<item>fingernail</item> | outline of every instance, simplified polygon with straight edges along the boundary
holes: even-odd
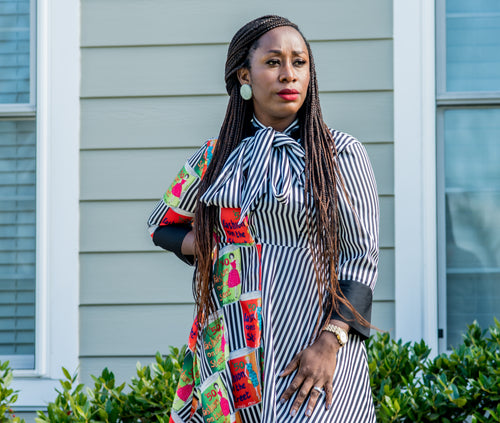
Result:
[[[284,369],[281,373],[280,372],[278,376],[282,376],[284,372]]]
[[[287,401],[283,398],[280,399],[280,404],[283,404]]]
[[[291,415],[293,418],[296,414],[296,410],[294,409],[292,409],[290,415],[291,413]]]
[[[326,408],[327,408],[328,411],[331,407],[331,404],[327,404]]]
[[[307,417],[310,417],[312,413],[312,410],[310,409],[308,409],[305,414],[306,414]]]

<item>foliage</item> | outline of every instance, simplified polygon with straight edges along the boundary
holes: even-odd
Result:
[[[150,422],[167,423],[176,388],[181,372],[186,346],[181,349],[170,347],[170,354],[163,357],[160,353],[156,353],[156,362],[148,366],[143,366],[138,362],[136,370],[137,375],[131,381],[128,392],[125,392],[125,383],[116,386],[115,375],[106,368],[99,377],[92,376],[94,383],[94,389],[87,388],[84,392],[84,385],[76,384],[77,374],[71,376],[67,370],[63,369],[66,379],[61,381],[62,390],[57,391],[58,395],[54,402],[48,405],[47,414],[39,411],[36,423],[61,423],[100,422],[115,423]]]
[[[24,419],[15,416],[12,407],[18,398],[18,392],[9,387],[13,379],[13,374],[8,361],[0,363],[0,423],[14,422],[15,423],[24,423]]]
[[[451,423],[467,421],[473,423],[500,422],[500,323],[495,318],[495,325],[484,331],[475,323],[469,326],[462,344],[448,355],[442,354],[431,358],[430,349],[423,341],[412,343],[392,340],[387,333],[374,335],[368,342],[368,357],[372,388],[378,422],[436,422]],[[77,383],[77,374],[72,375],[64,368],[65,379],[60,381],[61,387],[54,402],[49,404],[46,413],[38,412],[37,423],[103,422],[112,423],[152,422],[167,423],[177,384],[181,373],[186,346],[180,350],[171,346],[169,355],[156,354],[156,362],[148,366],[137,365],[136,375],[129,384],[117,384],[113,373],[106,368],[99,377],[92,376],[95,384],[92,389]],[[17,400],[17,393],[8,387],[13,377],[7,362],[0,365],[0,423],[9,422],[20,423],[24,421],[12,414],[11,405]]]
[[[430,349],[423,343],[404,344],[390,339],[388,334],[378,334],[369,340],[368,351],[372,390],[379,422],[442,422],[446,423],[467,421],[480,423],[487,422],[500,422],[500,323],[495,318],[495,326],[490,327],[488,331],[482,331],[476,322],[469,326],[464,336],[464,342],[449,355],[441,354],[429,360]]]

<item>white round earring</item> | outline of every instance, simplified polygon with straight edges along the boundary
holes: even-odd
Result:
[[[250,85],[248,84],[242,84],[240,88],[240,93],[241,97],[245,100],[250,100],[252,97],[252,89]]]

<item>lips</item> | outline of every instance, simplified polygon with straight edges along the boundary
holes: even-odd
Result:
[[[284,89],[280,91],[279,90],[278,94],[280,97],[288,101],[293,101],[297,99],[299,95],[299,91],[292,89]]]

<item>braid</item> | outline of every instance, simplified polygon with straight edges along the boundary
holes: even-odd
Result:
[[[205,317],[216,311],[215,299],[211,293],[214,286],[212,271],[213,259],[218,253],[218,242],[215,238],[214,230],[219,211],[216,206],[208,206],[200,201],[200,197],[217,178],[230,154],[238,145],[244,136],[246,126],[252,117],[253,107],[251,102],[243,100],[239,94],[240,85],[236,72],[241,68],[250,68],[250,54],[257,48],[259,38],[267,32],[281,26],[289,26],[301,33],[308,50],[310,61],[310,81],[306,99],[298,115],[301,134],[305,150],[305,197],[307,213],[307,234],[315,269],[318,293],[319,312],[313,337],[317,336],[323,312],[324,295],[330,296],[332,305],[326,316],[330,318],[334,310],[338,312],[340,302],[346,305],[363,325],[370,324],[360,316],[339,290],[338,273],[339,248],[338,229],[339,222],[338,201],[338,185],[344,188],[336,159],[336,151],[333,137],[323,120],[319,99],[316,72],[310,45],[295,24],[280,16],[267,15],[250,22],[241,28],[235,35],[229,45],[225,71],[225,82],[229,100],[225,116],[213,154],[212,159],[200,184],[194,222],[196,256],[197,260],[193,290],[197,308],[198,323],[203,323]]]

